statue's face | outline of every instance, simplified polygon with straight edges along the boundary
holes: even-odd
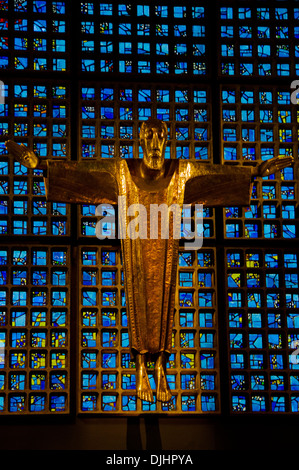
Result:
[[[164,155],[167,139],[167,129],[163,122],[157,121],[148,121],[144,126],[141,131],[140,138],[141,136],[141,145],[143,149],[144,156],[143,157],[144,162],[147,167],[152,170],[161,170],[163,166],[164,162]]]

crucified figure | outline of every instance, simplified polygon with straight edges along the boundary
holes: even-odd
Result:
[[[292,164],[293,157],[277,156],[254,167],[220,165],[182,160],[164,160],[167,137],[167,126],[163,121],[152,119],[142,123],[140,134],[140,143],[143,150],[143,159],[96,159],[78,162],[50,159],[42,160],[26,147],[10,141],[6,142],[7,151],[26,167],[43,169],[47,200],[61,202],[83,204],[117,204],[119,196],[125,196],[125,203],[118,209],[127,213],[130,206],[137,204],[142,205],[150,215],[150,206],[165,204],[169,207],[176,203],[181,209],[184,204],[203,204],[209,206],[249,206],[254,178],[266,176]],[[161,227],[157,238],[151,240],[149,232],[150,228],[147,223],[148,236],[142,238],[125,236],[121,240],[130,344],[130,349],[136,364],[136,393],[140,399],[152,402],[154,398],[147,372],[147,359],[155,361],[156,399],[167,403],[172,397],[167,381],[167,361],[172,349],[171,342],[174,312],[174,304],[179,247],[179,239],[174,237],[173,214],[169,212],[169,235],[167,239],[161,237]]]

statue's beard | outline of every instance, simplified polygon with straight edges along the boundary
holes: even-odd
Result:
[[[153,152],[152,154],[148,156],[146,163],[149,169],[155,170],[159,170],[162,168],[163,164],[163,160],[161,157],[161,156],[160,152]]]
[[[147,163],[148,168],[152,170],[160,170],[162,167],[163,163],[160,159],[156,158],[152,158]]]

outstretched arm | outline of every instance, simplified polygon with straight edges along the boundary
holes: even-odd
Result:
[[[185,170],[186,180],[184,202],[186,204],[203,204],[207,206],[248,206],[250,203],[250,197],[252,189],[251,171],[251,167],[247,167],[215,164],[206,164],[194,162],[179,162],[187,168]]]
[[[118,191],[116,179],[116,164],[114,160],[108,160],[104,159],[80,162],[59,160],[50,159],[43,161],[24,145],[19,145],[12,141],[7,141],[6,146],[10,154],[14,156],[20,163],[28,168],[34,169],[35,168],[44,170],[44,177],[47,200],[57,202],[95,204],[117,204],[117,199]]]
[[[180,162],[181,166],[185,166],[186,181],[184,202],[187,204],[201,203],[210,206],[248,206],[250,203],[253,182],[256,177],[262,177],[267,176],[292,164],[294,160],[291,156],[278,156],[261,163],[254,168],[250,166],[219,165],[186,162]]]

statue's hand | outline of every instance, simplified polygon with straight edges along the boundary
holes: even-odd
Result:
[[[14,157],[17,161],[23,165],[28,168],[34,169],[35,168],[39,165],[39,158],[35,155],[33,151],[30,150],[23,144],[20,145],[10,140],[5,142],[6,147],[9,153],[14,156]]]
[[[294,161],[293,157],[291,156],[277,156],[260,164],[256,167],[254,172],[254,176],[260,176],[262,177],[267,176],[280,170],[291,165]]]

